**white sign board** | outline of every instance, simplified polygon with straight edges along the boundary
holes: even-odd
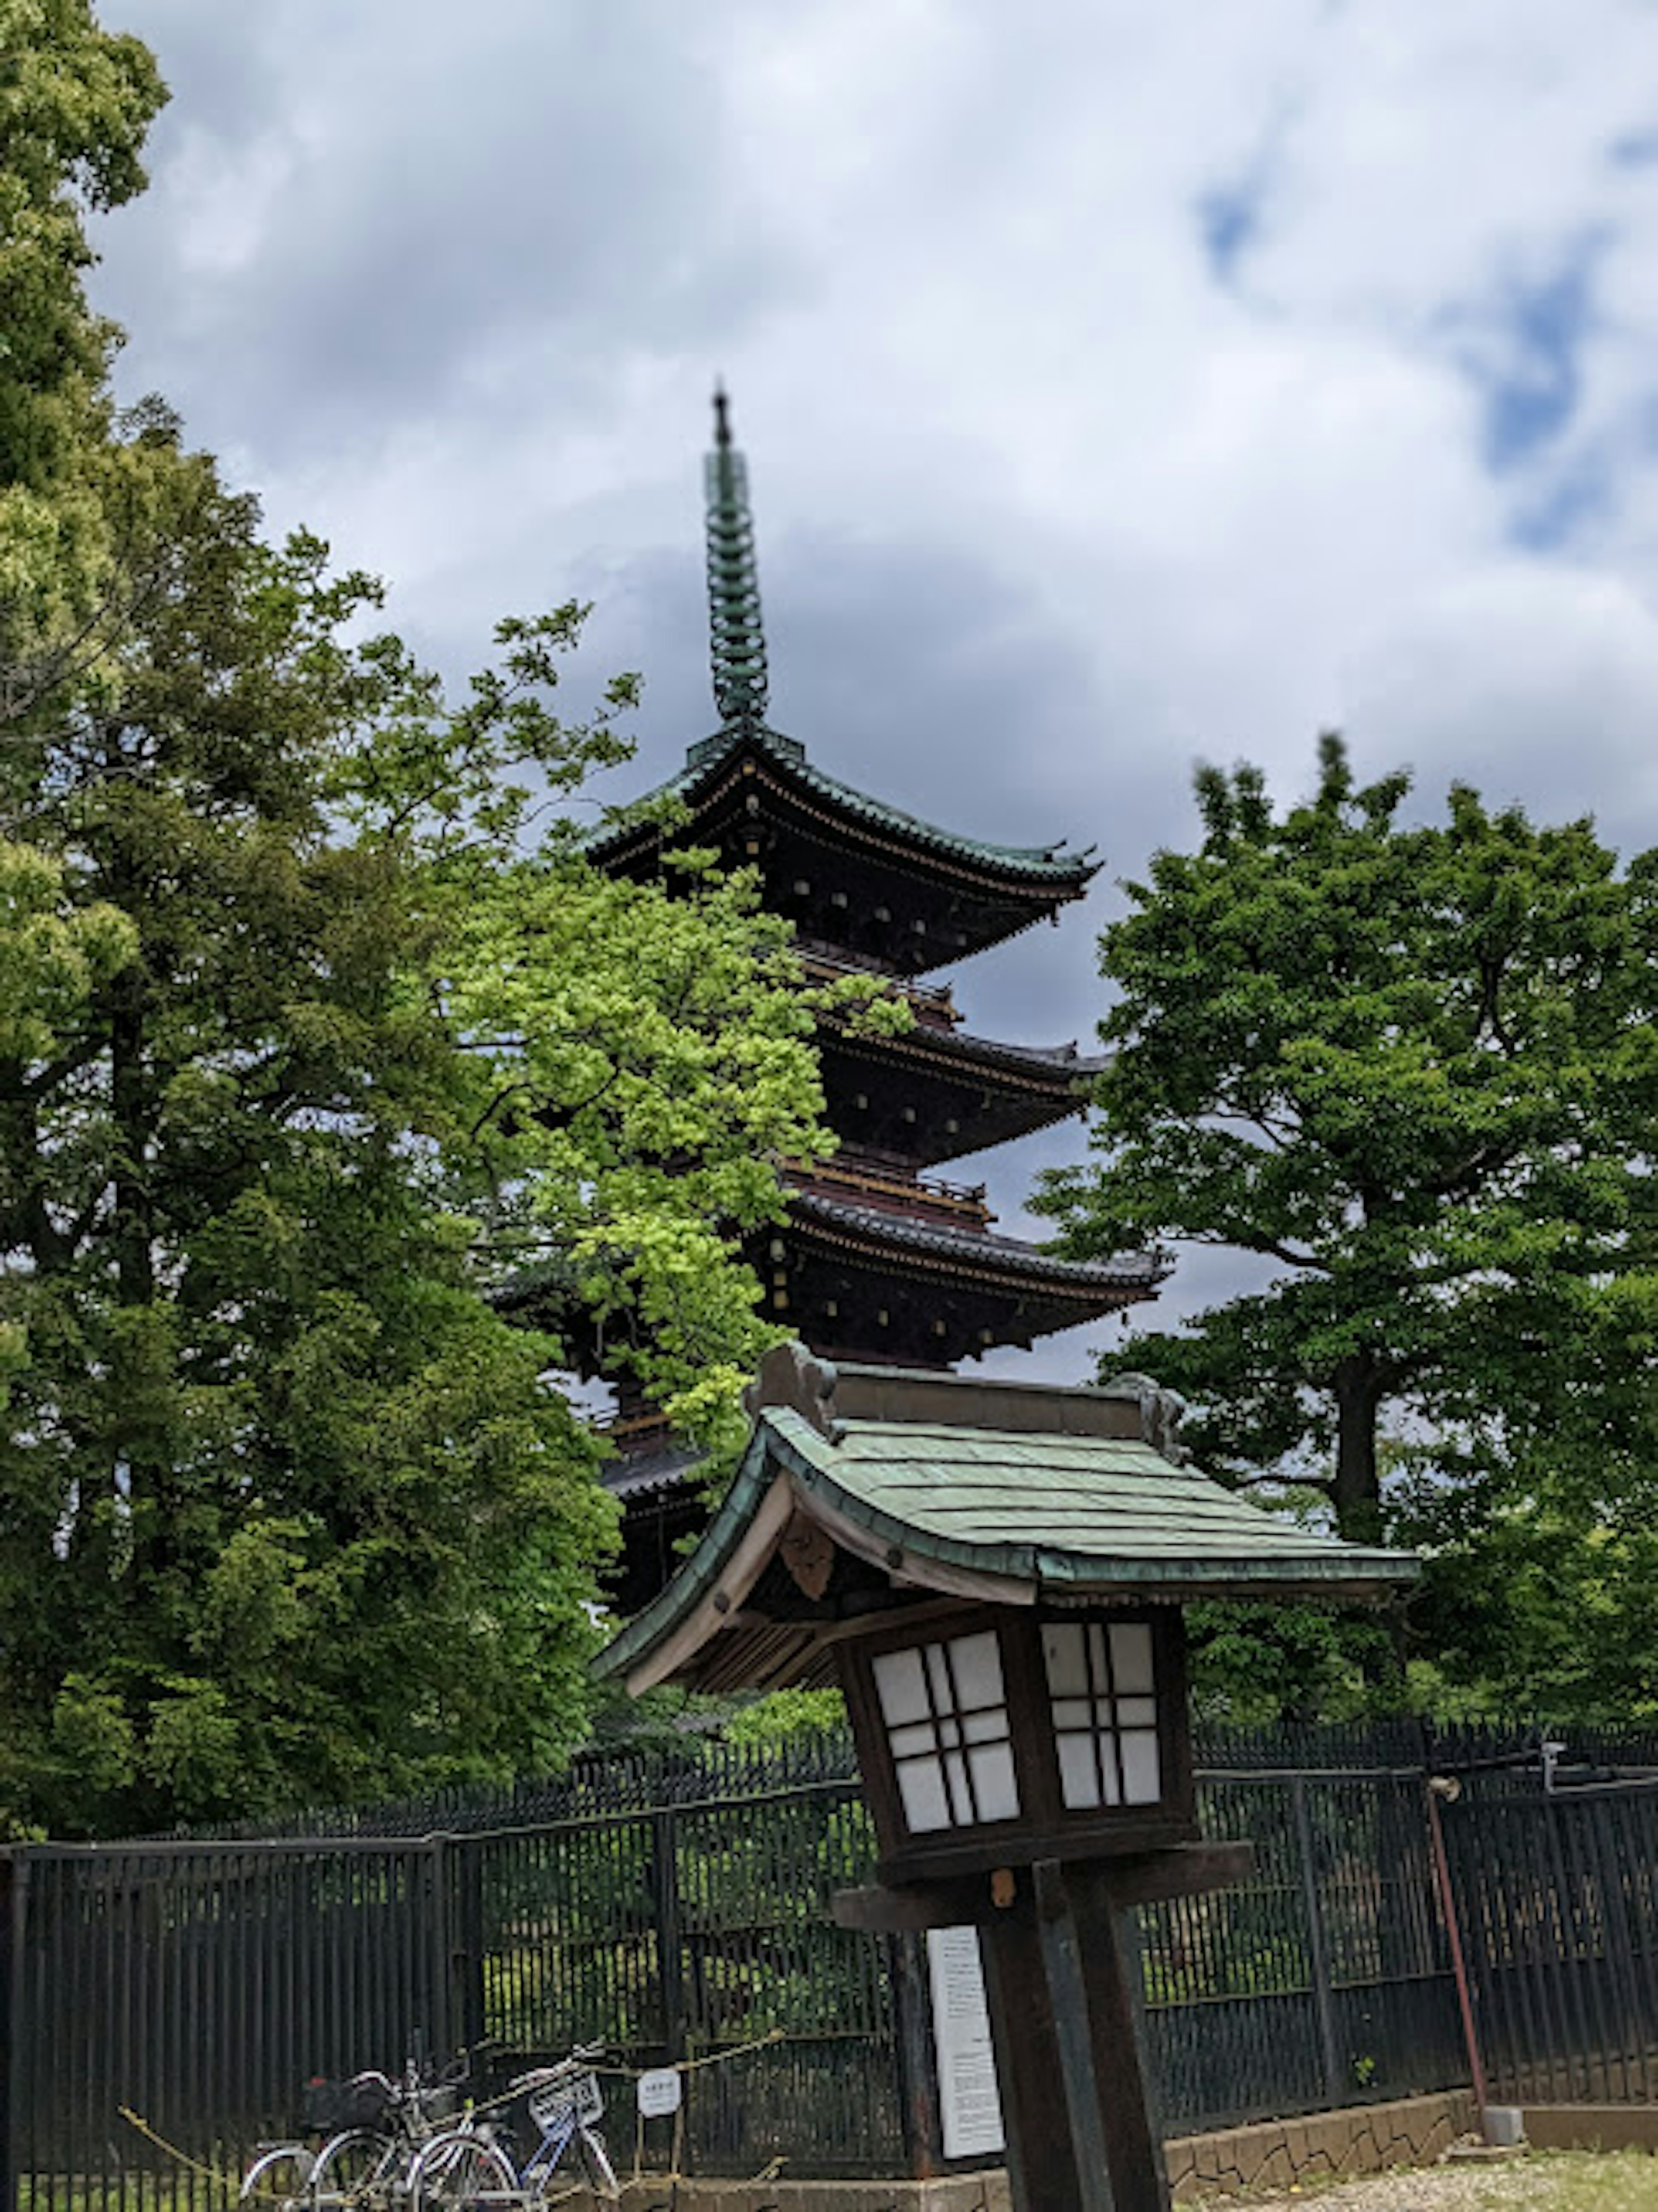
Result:
[[[678,2070],[672,2067],[644,2071],[638,2078],[636,2087],[638,2109],[641,2116],[647,2118],[671,2114],[679,2109],[682,2100],[682,2078]]]
[[[927,1942],[933,2033],[937,2056],[944,2156],[950,2159],[997,2153],[1005,2148],[1005,2137],[976,1929],[969,1926],[929,1930]]]

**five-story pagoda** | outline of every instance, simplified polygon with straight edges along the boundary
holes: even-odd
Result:
[[[766,907],[789,918],[811,972],[873,972],[906,996],[914,1020],[897,1036],[827,1024],[818,1036],[828,1117],[841,1141],[832,1161],[786,1172],[788,1219],[757,1239],[750,1256],[764,1287],[767,1312],[825,1357],[848,1361],[935,1368],[1090,1321],[1153,1294],[1165,1263],[1148,1253],[1078,1264],[993,1231],[984,1191],[924,1172],[1076,1114],[1092,1063],[1070,1044],[1049,1049],[985,1040],[963,1031],[950,992],[920,979],[1004,941],[1082,896],[1098,865],[1085,852],[993,845],[936,828],[831,778],[767,722],[768,672],[744,461],[732,444],[726,398],[715,394],[716,442],[706,462],[709,605],[717,732],[689,748],[683,772],[652,797],[677,800],[676,825],[666,833],[650,812],[596,836],[589,857],[621,875],[654,873],[665,839],[714,849],[725,866],[756,869]],[[671,1539],[689,1520],[678,1477],[687,1462],[642,1409],[624,1400],[613,1480],[628,1504],[623,1603],[641,1603],[671,1569]]]

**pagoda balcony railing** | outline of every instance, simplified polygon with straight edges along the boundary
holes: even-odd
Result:
[[[814,943],[801,941],[796,945],[809,981],[831,981],[847,975],[874,975],[911,1005],[920,1020],[926,1026],[956,1028],[962,1020],[949,985],[928,986],[888,972],[871,963],[845,957]]]
[[[665,1414],[656,1409],[626,1413],[614,1413],[592,1417],[588,1424],[593,1431],[620,1445],[637,1447],[647,1439],[659,1436],[665,1440],[671,1433]]]
[[[833,1160],[808,1164],[791,1160],[779,1163],[786,1182],[793,1188],[921,1218],[943,1218],[986,1228],[994,1218],[986,1202],[987,1185],[961,1185],[938,1178],[894,1172],[855,1161]]]

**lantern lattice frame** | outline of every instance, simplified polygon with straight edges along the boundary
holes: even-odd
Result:
[[[1183,1624],[1175,1608],[969,1606],[909,1620],[902,1613],[838,1644],[836,1657],[881,1851],[878,1878],[887,1883],[914,1882],[1001,1865],[1146,1852],[1196,1838]],[[1113,1679],[1112,1660],[1144,1651],[1146,1668]],[[1153,1737],[1157,1784],[1145,1790],[1144,1747],[1136,1740]],[[1083,1663],[1078,1683],[1065,1668],[1079,1638]],[[982,1658],[987,1643],[995,1653],[994,1675]]]

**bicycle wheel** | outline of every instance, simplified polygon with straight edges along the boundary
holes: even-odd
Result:
[[[238,2205],[252,2212],[254,2208],[274,2205],[288,2209],[299,2203],[307,2195],[315,2155],[307,2145],[297,2142],[267,2146],[251,2163],[243,2175],[238,2195]]]
[[[416,2155],[409,2174],[409,2212],[458,2212],[484,2199],[513,2198],[519,2195],[518,2178],[509,2159],[495,2144],[471,2133],[455,2133],[432,2138]]]
[[[619,2202],[621,2187],[602,2137],[596,2130],[582,2125],[578,2130],[580,2157],[586,2185],[593,2195],[608,2203]]]
[[[397,2164],[396,2144],[392,2137],[375,2130],[349,2130],[331,2137],[317,2154],[302,2200],[308,2212],[339,2212],[367,2203],[394,2178],[391,2169]]]

